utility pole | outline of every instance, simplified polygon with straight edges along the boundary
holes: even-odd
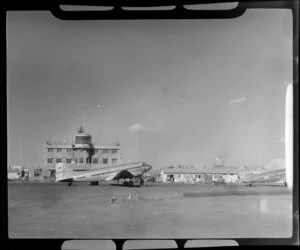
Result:
[[[119,143],[117,135],[115,135],[116,141],[116,145],[119,146]]]
[[[80,115],[79,122],[80,125],[78,126],[80,126],[84,129],[82,130],[86,130],[87,126],[87,118],[85,117],[85,113],[81,113]]]
[[[22,153],[21,149],[22,145],[21,144],[22,144],[22,140],[20,139],[20,150],[19,148],[20,154],[20,166],[22,166]]]

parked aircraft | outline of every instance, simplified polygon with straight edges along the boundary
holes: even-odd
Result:
[[[121,181],[125,185],[132,186],[137,183],[139,183],[139,185],[143,184],[143,174],[149,171],[153,167],[145,162],[136,162],[134,163],[121,164],[119,165],[106,167],[99,169],[88,170],[77,173],[73,171],[70,164],[62,163],[58,163],[56,166],[56,182],[67,182],[69,186],[76,182],[89,182],[93,185],[98,185],[100,181],[110,181],[114,180]]]
[[[247,184],[248,186],[252,186],[255,184],[263,184],[280,183],[284,184],[286,187],[286,172],[285,168],[281,169],[273,170],[257,174],[254,174],[247,176],[241,180],[241,183]]]
[[[280,169],[269,171],[264,172],[259,174],[255,174],[245,178],[242,181],[242,183],[245,183],[251,186],[254,184],[278,183],[282,183],[286,186],[291,190],[293,189],[293,139],[294,141],[293,134],[293,84],[289,83],[287,87],[286,93],[285,114],[285,167]]]

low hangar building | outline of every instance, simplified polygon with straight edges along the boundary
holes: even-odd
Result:
[[[162,169],[160,174],[161,178],[164,183],[170,182],[179,183],[203,183],[215,181],[219,181],[223,179],[225,183],[237,183],[239,180],[239,167],[231,166],[227,166],[208,168],[202,168],[190,167],[178,166],[176,167],[169,167]]]

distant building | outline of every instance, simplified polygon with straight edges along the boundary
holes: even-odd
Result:
[[[7,174],[8,174],[8,180],[19,180],[21,176],[21,171],[20,171],[17,169],[10,169]]]
[[[172,167],[165,168],[161,170],[161,178],[163,182],[186,183],[203,183],[216,181],[217,182],[223,179],[225,183],[235,183],[239,181],[239,167],[227,166],[219,166],[211,168],[199,168],[191,166],[185,167],[187,166],[178,166]]]
[[[8,170],[16,170],[20,171],[24,168],[22,166],[14,165],[9,165],[8,168]]]
[[[177,167],[169,167],[161,170],[161,176],[162,182],[166,183],[167,182],[182,183],[203,182],[211,175],[206,169],[191,168]]]
[[[76,171],[89,170],[89,169],[105,167],[108,165],[121,164],[121,149],[120,145],[110,146],[98,146],[93,144],[92,140],[92,136],[86,133],[85,132],[82,126],[78,128],[78,132],[75,136],[75,142],[70,145],[63,143],[56,143],[46,142],[44,150],[44,158],[45,168],[49,171],[50,177],[54,177],[55,173],[55,168],[56,164],[61,162],[68,163],[72,163],[73,170]]]
[[[267,171],[267,170],[264,166],[250,165],[245,165],[240,167],[240,178],[244,178],[245,176],[253,174],[257,174]]]
[[[222,179],[223,179],[225,183],[235,183],[239,182],[240,176],[240,166],[228,165],[216,165],[211,169],[212,175],[212,180],[215,181],[219,181]]]
[[[28,181],[29,179],[29,174],[30,176],[29,170],[28,168],[24,168],[19,166],[10,166],[7,172],[8,178],[8,180],[19,180]]]

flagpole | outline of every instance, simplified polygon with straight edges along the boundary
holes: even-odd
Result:
[[[21,145],[22,141],[20,138],[20,150],[19,148],[20,154],[20,166],[22,166],[22,156]]]

